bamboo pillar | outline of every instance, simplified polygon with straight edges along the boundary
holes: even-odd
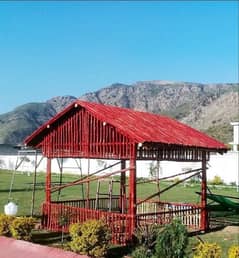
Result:
[[[120,183],[120,205],[121,213],[125,213],[126,211],[126,184],[125,186],[126,182],[126,176],[125,172],[121,172]],[[126,162],[125,160],[121,160],[121,170],[124,170],[126,167]]]
[[[87,196],[86,204],[86,208],[89,209],[90,207],[89,198],[90,200],[90,181],[88,180],[86,186],[86,198]],[[90,159],[88,158],[87,174],[88,179],[89,179],[90,175]]]
[[[47,203],[51,202],[51,158],[47,158],[47,164],[46,179],[46,184],[45,188],[46,194],[46,201]]]
[[[202,174],[201,191],[201,208],[202,206],[201,215],[201,229],[202,231],[206,231],[208,228],[208,222],[207,205],[207,184],[206,167],[206,154],[205,150],[202,154]]]
[[[33,185],[32,196],[31,205],[31,209],[30,213],[32,217],[34,215],[35,199],[36,185],[36,181],[37,165],[38,165],[37,162],[37,149],[35,152],[35,161],[34,170]]]
[[[60,178],[59,182],[60,186],[62,185],[63,173],[63,158],[57,158],[58,165],[60,173]],[[61,189],[58,189],[57,200],[58,201],[60,200],[61,194]]]
[[[131,219],[130,226],[130,235],[132,236],[136,227],[136,159],[135,150],[135,146],[133,145],[131,149],[130,167],[129,184],[129,214]]]

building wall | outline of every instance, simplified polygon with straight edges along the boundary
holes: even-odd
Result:
[[[219,176],[225,183],[229,184],[233,182],[237,184],[239,180],[238,176],[239,172],[239,152],[231,151],[223,155],[218,154],[212,155],[208,164],[207,176],[208,180],[212,180],[215,176]],[[159,173],[160,177],[163,177],[181,173],[187,170],[199,168],[201,167],[201,162],[181,162],[161,161],[159,164]],[[89,169],[90,174],[91,173],[115,163],[119,161],[109,160],[94,160],[82,159],[77,161],[81,168],[83,174],[87,174]],[[157,161],[137,161],[137,177],[149,177],[150,173],[153,169],[157,167]],[[14,170],[17,162],[17,157],[19,163],[19,157],[15,155],[0,155],[0,168],[10,170]],[[64,159],[64,172],[67,173],[80,174],[81,172],[79,168],[77,168],[77,164],[75,159]],[[30,155],[26,157],[28,161],[24,161],[18,169],[20,171],[25,171],[29,173],[34,172],[35,162],[35,155]],[[38,168],[37,171],[42,172],[46,172],[46,159],[43,159]],[[56,159],[53,159],[52,164],[52,171],[59,174],[59,167]],[[106,170],[104,173],[109,173],[120,169],[120,164],[114,167]],[[38,155],[38,162],[40,158]]]

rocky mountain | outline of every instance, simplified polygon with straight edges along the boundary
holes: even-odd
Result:
[[[86,94],[80,97],[80,99],[130,108],[137,110],[150,112],[167,115],[177,119],[193,127],[204,131],[226,143],[232,140],[232,129],[229,122],[239,120],[238,99],[238,94],[239,84],[206,84],[182,82],[156,81],[141,81],[131,85],[117,83],[98,91]],[[49,100],[45,103],[30,103],[19,107],[11,112],[0,115],[0,143],[9,143],[16,144],[21,143],[23,139],[44,122],[53,116],[76,98],[71,96],[65,96],[63,97],[56,97]]]
[[[71,102],[77,98],[70,96],[65,96],[63,97],[56,97],[49,100],[45,103],[30,103],[17,107],[13,111],[0,115],[0,144],[21,144],[26,136],[27,136],[45,122],[54,116],[58,112],[61,110]]]

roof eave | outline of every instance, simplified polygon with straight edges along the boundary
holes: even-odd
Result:
[[[223,154],[229,151],[230,149],[225,145],[221,147],[217,148],[208,146],[195,146],[191,145],[175,144],[171,144],[160,142],[155,142],[144,141],[140,142],[135,142],[138,144],[142,144],[142,145],[146,144],[161,145],[166,147],[167,148],[184,148],[193,149],[204,150],[210,152],[216,152],[222,154]]]

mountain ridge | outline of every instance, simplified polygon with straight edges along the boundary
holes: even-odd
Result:
[[[79,99],[87,101],[113,105],[159,114],[167,115],[181,121],[214,137],[226,143],[232,140],[232,129],[230,125],[232,121],[239,120],[238,103],[238,91],[239,85],[235,83],[222,83],[210,84],[183,82],[176,82],[157,80],[152,81],[138,81],[133,84],[116,83],[98,90],[94,92],[90,92],[79,97]],[[0,144],[18,144],[22,143],[25,137],[29,135],[37,128],[56,114],[77,98],[74,96],[58,96],[41,103],[28,103],[15,108],[13,111],[0,115]]]

